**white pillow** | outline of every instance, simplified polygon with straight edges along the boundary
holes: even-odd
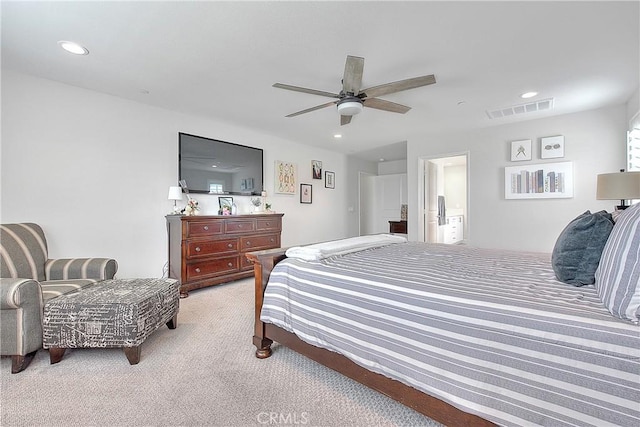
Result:
[[[617,219],[609,237],[604,247],[598,268],[595,274],[595,284],[599,297],[610,312],[616,317],[636,323],[640,322],[640,203],[636,203],[622,212]]]

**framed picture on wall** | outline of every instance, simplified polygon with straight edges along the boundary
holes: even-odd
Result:
[[[558,136],[542,137],[540,141],[541,141],[540,152],[540,156],[542,159],[551,158],[560,158],[564,157],[564,136],[560,135]]]
[[[309,204],[313,203],[312,202],[312,185],[310,184],[300,184],[300,203]]]
[[[573,198],[573,166],[572,162],[562,162],[560,163],[545,163],[519,166],[505,167],[505,199],[513,199],[552,198]]]
[[[275,187],[274,192],[280,194],[295,194],[297,186],[297,169],[296,164],[289,162],[281,161],[277,160],[275,163]]]
[[[522,161],[531,160],[532,158],[531,149],[532,151],[532,142],[529,138],[529,140],[520,140],[511,142],[511,155],[510,157],[511,161]]]
[[[322,161],[314,160],[312,160],[312,178],[315,179],[322,179]]]
[[[330,171],[326,171],[325,174],[325,188],[328,188],[335,189],[335,173]]]

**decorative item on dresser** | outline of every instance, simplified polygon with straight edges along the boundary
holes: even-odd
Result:
[[[181,284],[181,293],[184,297],[192,290],[253,276],[253,266],[247,259],[244,253],[253,251],[280,247],[283,213],[224,216],[184,216],[170,215],[166,216],[169,247],[168,277],[179,280]]]

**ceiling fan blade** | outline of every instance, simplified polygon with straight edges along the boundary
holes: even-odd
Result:
[[[339,98],[339,94],[329,92],[306,88],[290,85],[278,83],[274,83],[273,87],[299,92],[328,97]]]
[[[433,74],[420,77],[412,78],[395,82],[385,84],[369,88],[362,91],[367,97],[371,98],[394,93],[406,90],[428,85],[436,83],[435,77]]]
[[[359,93],[361,87],[362,81],[364,62],[364,58],[352,56],[347,56],[343,79],[343,90],[345,94],[351,94],[355,96]]]
[[[411,108],[407,106],[392,102],[376,98],[364,98],[364,105],[365,107],[377,109],[392,112],[404,114],[410,110]]]
[[[353,116],[343,115],[341,115],[341,126],[344,125],[348,124],[350,123]]]
[[[338,102],[337,101],[333,101],[331,102],[313,107],[293,113],[286,116],[287,117],[292,117],[307,113],[334,105]]]

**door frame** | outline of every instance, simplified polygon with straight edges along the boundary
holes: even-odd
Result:
[[[466,196],[467,210],[464,220],[465,240],[469,241],[471,236],[470,217],[471,208],[470,199],[471,180],[470,179],[470,151],[462,151],[430,156],[422,156],[418,157],[418,172],[417,176],[418,200],[418,231],[417,240],[421,242],[427,241],[426,234],[426,218],[427,212],[426,208],[428,202],[426,194],[425,181],[426,166],[427,162],[444,158],[464,156],[466,159]]]

